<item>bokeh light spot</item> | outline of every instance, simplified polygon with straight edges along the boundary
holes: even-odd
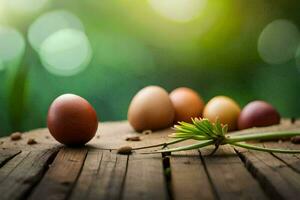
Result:
[[[267,25],[261,33],[258,40],[258,52],[262,59],[266,62],[270,64],[281,64],[288,61],[294,57],[295,53],[297,47],[299,42],[300,36],[299,32],[296,26],[291,22],[287,20],[280,19],[274,21]]]
[[[10,62],[14,62],[19,59],[24,54],[25,48],[25,42],[23,36],[16,30],[12,28],[8,27],[0,27],[0,59],[2,63],[2,68],[4,68],[5,63]]]
[[[296,65],[300,73],[300,43],[296,51],[295,56]]]
[[[49,1],[50,0],[1,0],[4,1],[5,8],[7,9],[11,12],[27,14],[31,14],[36,13],[40,11],[48,5]]]
[[[91,49],[89,41],[86,35],[81,31],[73,29],[64,29],[54,33],[50,36],[42,43],[41,47],[40,56],[43,66],[51,73],[62,76],[69,76],[74,75],[80,72],[85,69],[88,65],[91,59]]]
[[[206,6],[206,0],[148,0],[149,3],[153,9],[161,15],[171,20],[177,21],[180,22],[187,22],[195,18],[200,14],[202,9]]]
[[[73,29],[84,31],[84,28],[79,18],[71,13],[67,11],[61,10],[55,10],[57,11],[52,11],[44,14],[42,15],[36,20],[33,23],[29,28],[28,35],[28,39],[32,47],[37,51],[39,51],[41,45],[46,38],[57,31],[68,28]]]

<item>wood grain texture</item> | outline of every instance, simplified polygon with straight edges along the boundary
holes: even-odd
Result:
[[[212,156],[205,156],[213,150],[211,149],[207,151],[201,150],[202,157],[205,164],[208,175],[209,176],[218,197],[218,199],[228,199],[228,200],[236,198],[243,199],[268,199],[264,193],[259,184],[252,176],[249,172],[236,154],[234,150],[229,145],[225,145],[220,147],[218,151]]]
[[[26,159],[28,155],[31,152],[26,151],[22,151],[21,153],[17,155],[12,159],[5,164],[1,169],[0,167],[0,184],[4,184],[3,183],[5,180],[15,168],[17,168],[20,163],[25,159]]]
[[[294,199],[300,195],[300,174],[293,170],[283,162],[275,157],[269,153],[253,151],[243,150],[237,148],[237,150],[244,161],[247,167],[257,179],[262,187],[266,192],[272,199]]]
[[[232,132],[229,134],[239,134],[237,135],[248,133],[260,133],[273,131],[277,131],[294,130],[299,130],[300,128],[300,120],[298,120],[293,123],[292,123],[290,119],[282,119],[280,123],[281,124],[275,125],[264,127],[257,127],[241,130]]]
[[[107,150],[91,149],[88,153],[86,161],[83,167],[82,172],[78,180],[70,199],[86,199],[90,200],[95,199],[120,199],[122,192],[125,177],[127,168],[128,155],[118,155],[115,151],[111,152]]]
[[[38,200],[42,199],[47,200],[47,199],[51,200],[56,199],[56,200],[61,199],[66,199],[70,193],[76,180],[79,175],[87,154],[87,148],[69,148],[65,147],[60,150],[52,164],[39,184],[35,188],[32,193],[29,197],[29,199],[34,199]]]
[[[8,161],[18,154],[21,153],[21,150],[10,149],[2,148],[4,149],[0,149],[0,168]]]
[[[170,158],[171,180],[171,188],[173,195],[173,199],[177,200],[184,199],[190,200],[197,199],[213,199],[215,198],[213,189],[210,183],[210,181],[206,173],[204,166],[201,161],[199,153],[196,149],[192,151],[188,151],[184,152],[173,153]]]
[[[70,197],[70,199],[88,199],[90,191],[91,189],[92,191],[92,184],[96,179],[96,177],[98,173],[99,167],[101,163],[102,158],[103,150],[90,149],[87,155],[80,175],[77,181],[73,191]]]
[[[300,173],[300,155],[298,154],[288,154],[276,153],[272,153],[273,156],[278,159],[285,163],[288,166],[297,172]],[[277,148],[294,149],[300,149],[300,145],[299,144],[297,145],[292,143],[288,141],[284,141],[286,142],[265,142],[264,145],[266,147],[273,148]]]
[[[41,179],[44,172],[48,166],[47,165],[52,156],[54,155],[57,150],[56,148],[50,148],[52,149],[47,149],[39,151],[23,152],[16,156],[0,169],[0,177],[1,183],[0,188],[1,200],[8,200],[19,199],[25,196],[30,189]]]
[[[0,169],[0,196],[4,192],[9,191],[3,197],[11,199],[27,198],[32,199],[139,199],[245,199],[265,199],[269,197],[273,199],[291,199],[298,196],[300,191],[299,182],[299,155],[291,155],[262,153],[236,148],[238,154],[230,147],[223,147],[213,156],[204,156],[213,149],[209,148],[201,150],[201,156],[197,150],[175,153],[169,160],[171,175],[170,181],[164,172],[162,155],[158,154],[152,155],[139,154],[152,149],[136,151],[131,155],[117,155],[115,149],[124,146],[137,147],[165,142],[170,140],[167,136],[172,132],[170,128],[146,135],[134,132],[126,120],[121,122],[114,122],[100,123],[96,136],[85,148],[78,149],[62,148],[47,172],[48,158],[37,153],[47,149],[63,147],[52,138],[47,129],[39,129],[24,133],[20,141],[11,141],[9,137],[0,138],[0,148],[15,149],[14,153],[10,152],[11,156],[20,150],[22,151],[14,155],[12,159],[6,160],[10,155],[0,154],[0,165],[2,158],[4,164]],[[262,128],[256,128],[235,132],[230,134],[241,134],[255,132],[264,132],[276,130],[300,130],[300,120],[293,124],[288,120],[283,120],[280,125]],[[266,146],[300,149],[300,145],[295,145],[288,142],[279,143],[275,142],[264,142]],[[141,137],[141,141],[125,141],[129,135]],[[27,145],[28,138],[33,138],[39,143],[35,145]],[[194,141],[188,141],[179,145],[187,145]],[[17,181],[9,180],[10,179],[21,180],[19,188]],[[31,172],[31,165],[35,166]]]
[[[165,181],[161,155],[155,154],[157,155],[151,155],[133,154],[129,156],[126,178],[124,185],[123,194],[122,199],[137,199],[142,200],[149,199],[147,200],[160,199],[168,199],[166,182]]]

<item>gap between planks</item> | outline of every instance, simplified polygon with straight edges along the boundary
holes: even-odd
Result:
[[[140,157],[140,155],[135,154],[128,156],[124,156],[128,159],[126,161],[122,161],[118,164],[115,163],[117,163],[114,158],[115,154],[113,155],[114,152],[108,152],[110,151],[101,150],[108,154],[106,156],[107,160],[106,164],[102,163],[104,156],[103,152],[101,154],[101,163],[99,162],[100,167],[99,167],[97,172],[99,177],[100,176],[101,181],[97,183],[93,183],[95,186],[88,187],[92,190],[88,193],[90,194],[90,199],[97,197],[98,197],[97,191],[93,191],[93,187],[97,188],[97,185],[102,185],[102,183],[106,178],[106,183],[107,184],[103,184],[103,188],[108,188],[112,186],[117,185],[116,182],[121,182],[120,185],[122,186],[115,186],[121,188],[121,193],[122,195],[114,195],[116,196],[111,195],[103,194],[103,196],[107,195],[107,196],[118,199],[119,198],[123,198],[125,199],[130,197],[133,198],[131,194],[127,195],[123,195],[126,192],[131,191],[132,193],[136,193],[135,196],[141,198],[141,199],[146,198],[144,199],[151,197],[151,195],[147,195],[147,187],[149,187],[149,183],[139,185],[139,189],[133,189],[128,186],[133,185],[131,180],[127,181],[128,177],[126,175],[130,170],[131,175],[132,174],[137,174],[142,180],[146,177],[148,177],[153,178],[153,177],[146,174],[147,175],[143,174],[148,171],[151,171],[154,166],[160,166],[157,168],[160,168],[159,173],[160,173],[159,178],[161,180],[159,184],[161,185],[164,190],[163,194],[163,198],[168,198],[167,192],[165,191],[166,187],[166,183],[164,179],[164,177],[161,157],[159,154],[158,158],[160,159],[156,159],[155,163],[151,164],[149,164],[149,168],[145,170],[141,166],[147,165],[148,161],[147,160],[152,158],[142,157],[144,156]],[[64,190],[63,195],[59,195],[55,197],[61,197],[66,198],[75,199],[76,196],[75,193],[76,192],[78,187],[81,187],[84,185],[84,181],[81,185],[77,185],[80,183],[81,178],[83,175],[86,167],[85,165],[88,160],[90,150],[84,154],[86,155],[84,156],[80,159],[82,164],[77,169],[77,173],[73,173],[78,175],[73,175],[71,176],[75,176],[75,178],[72,183],[71,183],[67,181],[62,185],[67,185],[67,187],[58,187]],[[123,172],[119,171],[121,181],[118,180],[118,176],[111,181],[107,181],[108,180],[110,180],[110,176],[102,177],[105,174],[110,171],[115,174],[115,171],[119,164],[121,165],[120,166],[124,166],[124,163],[126,163],[125,172]],[[209,175],[208,178],[211,182],[214,190],[219,191],[217,190],[218,186],[213,186],[214,182],[213,179],[209,172],[209,165],[205,166],[201,166],[206,168],[207,174]],[[171,159],[177,157],[171,157],[170,163],[171,169],[171,177],[172,175],[171,184],[175,180],[174,176],[178,176],[180,174],[178,173],[172,173],[172,163],[176,163]],[[159,141],[164,134],[157,134],[156,136],[156,133],[151,135],[149,138],[150,141],[153,135],[154,141],[152,141],[153,142]],[[199,159],[196,162],[198,166],[200,160],[200,164],[205,165],[207,164],[206,158],[203,157],[203,160]],[[172,191],[172,195],[175,200],[177,196],[174,194],[178,191],[173,189]],[[29,196],[29,197],[33,198],[33,194],[35,193],[35,189]],[[242,158],[244,152],[238,152],[238,153]],[[268,181],[267,186],[271,185],[272,187],[272,182]],[[143,142],[139,142],[135,144],[143,145]],[[42,183],[44,178],[43,178],[41,182],[37,185],[38,188],[41,183]],[[102,138],[102,143],[104,143],[106,139]],[[195,192],[196,198],[200,195]],[[259,181],[262,185],[262,182],[260,178],[258,178]],[[120,130],[118,130],[119,134],[122,132],[120,127]],[[92,177],[90,178],[98,180],[97,179],[96,177]],[[68,164],[72,165],[72,162],[68,162]],[[94,168],[96,168],[98,164],[95,164]],[[17,155],[13,160],[17,158],[19,155]],[[49,170],[45,173],[48,174],[50,170]],[[132,170],[138,170],[137,172],[133,171],[133,173]],[[144,140],[147,140],[146,136]],[[6,166],[10,161],[5,165],[3,166]],[[129,164],[132,162],[133,160],[133,164]],[[45,193],[43,197],[44,199],[45,197]],[[124,135],[124,130],[122,134]],[[20,153],[20,154],[24,155],[25,154]],[[253,173],[252,169],[250,171]],[[199,158],[199,154],[198,153],[198,158]],[[248,162],[249,160],[247,156]],[[179,161],[179,163],[181,162],[183,161]],[[174,168],[175,164],[173,164]],[[92,169],[92,171],[94,170],[96,169]],[[139,182],[137,181],[137,183],[141,183]],[[110,128],[113,129],[113,127]],[[258,169],[261,170],[261,168]],[[183,189],[185,189],[184,186]],[[269,192],[268,195],[270,195]],[[110,161],[112,160],[113,162]],[[102,165],[102,170],[101,168]],[[285,197],[287,196],[282,196]]]
[[[40,183],[37,185],[29,196],[29,199],[91,199],[169,199],[166,189],[166,185],[165,181],[161,155],[143,155],[134,153],[129,156],[116,154],[116,151],[111,151],[91,148],[77,149],[62,148],[59,152],[51,166],[44,176]]]
[[[294,199],[300,195],[300,174],[288,165],[287,162],[295,161],[299,164],[299,160],[292,159],[293,155],[286,155],[282,157],[283,155],[261,152],[245,150],[240,148],[235,148],[236,151],[254,177],[259,181],[261,186],[272,199]],[[275,146],[270,143],[267,145],[270,146]],[[285,163],[283,159],[289,159]],[[277,149],[278,148],[279,144],[276,144]],[[288,156],[288,158],[283,157]]]
[[[10,200],[24,198],[26,197],[28,193],[42,177],[44,172],[46,171],[49,163],[53,158],[53,157],[57,151],[57,148],[51,148],[49,149],[43,149],[39,151],[24,151],[20,153],[6,163],[0,170],[0,181],[1,185],[0,189],[1,199],[6,200],[4,199]]]

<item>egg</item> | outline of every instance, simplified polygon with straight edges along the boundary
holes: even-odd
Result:
[[[184,87],[180,87],[172,91],[169,95],[174,107],[175,111],[175,122],[181,121],[190,122],[192,121],[191,118],[200,117],[202,116],[202,114],[204,106],[204,102],[200,95],[195,91],[189,88]]]
[[[131,125],[136,131],[140,132],[146,130],[156,130],[165,128],[170,127],[173,123],[175,112],[173,105],[171,101],[167,92],[162,88],[158,86],[148,86],[139,91],[133,98],[129,106],[128,113],[128,120]]]
[[[239,115],[241,110],[238,104],[232,99],[228,97],[224,96],[216,96],[209,101],[205,107],[203,113],[203,117],[208,119],[212,122],[214,122],[218,118],[222,124],[227,124],[230,131],[237,129],[237,123]]]
[[[83,145],[92,139],[97,131],[98,123],[96,112],[89,102],[83,98],[79,96],[72,94],[65,94],[56,98],[52,103],[49,108],[47,119],[47,125],[50,132],[53,137],[59,142],[66,145],[74,146]]]
[[[238,124],[238,128],[240,129],[244,129],[254,127],[260,127],[273,125],[281,123],[280,122],[280,115],[276,109],[273,106],[268,103],[264,101],[256,100],[258,101],[253,101],[247,104],[243,109],[239,117]]]

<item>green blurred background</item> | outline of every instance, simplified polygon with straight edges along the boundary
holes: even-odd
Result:
[[[0,0],[0,26],[12,29],[21,34],[26,47],[20,47],[21,54],[13,51],[17,49],[7,41],[10,34],[0,36],[0,111],[0,135],[6,135],[14,131],[23,131],[46,126],[46,118],[48,107],[54,98],[64,93],[75,93],[85,98],[94,106],[101,121],[118,120],[126,119],[127,109],[131,99],[136,92],[147,85],[159,85],[170,91],[177,87],[184,86],[190,87],[199,92],[206,101],[217,95],[227,95],[233,98],[243,106],[251,100],[260,99],[266,100],[275,106],[284,117],[300,117],[300,50],[299,46],[300,12],[300,2],[296,0],[285,1],[261,0],[221,0],[217,1],[201,0],[33,0]],[[44,15],[57,10],[70,13],[83,25],[83,40],[80,34],[58,36],[37,50],[28,39],[35,22]],[[60,68],[71,62],[82,69],[71,74],[65,74]],[[54,20],[54,24],[42,23],[41,27],[36,28],[37,35],[47,31],[47,27],[61,23],[61,20]],[[9,59],[1,58],[1,48],[4,55],[9,49],[15,57]],[[79,41],[83,41],[82,45],[89,47],[91,51],[84,51],[77,47]],[[60,72],[51,71],[51,66]],[[86,45],[85,35],[88,40]],[[48,61],[49,67],[45,66]]]

